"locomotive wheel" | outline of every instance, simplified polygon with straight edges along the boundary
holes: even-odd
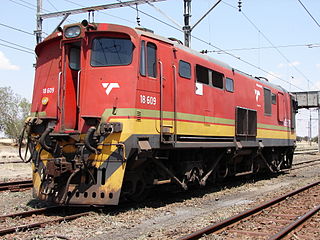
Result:
[[[215,176],[215,180],[218,182],[222,181],[222,180],[228,176],[229,170],[227,163],[228,162],[220,162],[220,164],[218,166]]]
[[[288,154],[287,152],[284,156],[284,160],[282,165],[283,167],[284,168],[291,168],[293,159],[293,152],[289,152]]]
[[[128,174],[127,175],[125,180],[123,184],[122,190],[123,198],[129,200],[129,201],[140,202],[144,200],[148,195],[150,187],[148,186],[147,185],[146,179],[144,175],[141,170],[139,171],[133,171]]]

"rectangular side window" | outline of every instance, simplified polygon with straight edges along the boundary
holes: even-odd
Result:
[[[179,63],[179,75],[184,78],[191,79],[191,64],[182,60],[180,60]]]
[[[218,72],[211,70],[212,78],[212,86],[215,87],[222,89],[223,89],[223,83],[224,75],[219,72]]]
[[[272,99],[272,104],[274,104],[274,106],[277,102],[276,94],[272,93],[272,97],[271,95]]]
[[[283,122],[285,117],[284,114],[285,116],[284,105],[284,97],[283,93],[280,93],[279,91],[278,96],[278,103],[277,107],[278,115],[278,121]]]
[[[199,65],[196,65],[196,74],[197,80],[195,81],[209,85],[209,69],[206,68]]]
[[[147,43],[147,64],[148,76],[151,77],[156,78],[157,76],[157,48],[155,44],[151,43]]]
[[[143,41],[145,40],[141,41],[140,57],[140,73],[142,76],[146,76],[146,61],[145,46],[145,41]]]
[[[266,88],[264,88],[264,111],[265,115],[270,115],[272,114],[271,109],[271,90]]]
[[[234,83],[233,79],[229,78],[226,78],[226,90],[230,92],[234,92]]]

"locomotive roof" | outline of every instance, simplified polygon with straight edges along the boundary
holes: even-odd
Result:
[[[256,78],[251,75],[239,70],[232,67],[228,64],[226,63],[211,57],[203,54],[186,46],[182,44],[177,41],[174,41],[162,36],[154,34],[153,32],[141,30],[142,29],[135,29],[138,34],[142,35],[162,41],[173,45],[177,48],[201,58],[218,65],[229,70],[236,72],[239,74],[246,76],[246,77],[270,87],[276,89],[280,91],[287,92],[284,88],[279,85],[276,85],[262,78],[263,79]]]

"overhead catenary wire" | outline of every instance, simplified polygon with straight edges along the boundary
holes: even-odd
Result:
[[[54,6],[50,0],[47,0],[47,1],[51,6],[53,8],[57,11],[59,10]]]
[[[222,52],[232,57],[237,59],[242,62],[247,64],[248,65],[270,75],[271,76],[279,80],[289,84],[295,87],[300,90],[305,90],[301,88],[300,87],[295,85],[288,81],[268,71],[261,68],[261,67],[254,65],[256,64],[250,63],[250,62],[239,57],[220,48],[210,43],[205,41],[200,38],[196,37],[193,35],[191,35],[191,36],[199,41],[200,41],[212,47],[217,49]]]
[[[170,24],[155,17],[150,14],[147,13],[139,9],[138,10],[139,12],[159,22],[172,28],[178,31],[183,32],[182,30]],[[128,6],[135,11],[137,11],[136,8],[135,8],[131,6]],[[116,0],[121,3],[123,2],[120,0]],[[66,0],[64,1],[68,1],[70,0]]]
[[[13,45],[21,48],[28,51],[35,51],[33,49],[29,48],[26,47],[21,45],[10,42],[6,40],[0,38],[0,41]]]
[[[245,14],[243,10],[242,9],[241,13],[244,17],[265,39],[280,55],[281,56],[290,64],[291,64],[291,61],[277,48],[263,32],[258,28],[256,24],[254,24],[252,20]],[[292,65],[291,65],[295,70],[303,76],[307,82],[308,84],[308,88],[310,88],[309,83],[315,84],[309,79],[309,78],[305,76],[305,74],[300,71],[296,66]],[[228,6],[237,10],[237,8],[228,3],[223,1],[224,4]],[[292,85],[294,84],[289,83]]]
[[[37,5],[33,4],[23,0],[17,0],[23,3],[20,3],[14,0],[8,0],[14,3],[27,8],[32,10],[37,11]],[[50,12],[50,11],[43,8],[40,9],[45,12]],[[65,20],[70,23],[74,23],[74,21],[70,20]],[[47,33],[43,32],[44,34],[48,35]],[[25,5],[26,4],[28,5]]]
[[[298,0],[298,1],[304,9],[313,20],[317,25],[319,28],[320,26],[320,25],[315,18],[314,18],[310,12],[300,0]]]
[[[36,10],[34,8],[29,6],[22,3],[17,2],[17,1],[12,0],[8,0],[16,4],[24,7],[32,10]]]
[[[4,44],[0,43],[1,46],[3,46],[13,49],[23,52],[28,53],[34,55],[34,53],[29,51],[18,48]]]
[[[302,90],[304,90],[297,86],[296,86],[290,82],[283,79],[257,66],[241,58],[223,50],[221,48],[217,47],[212,44],[205,41],[193,35],[192,36],[192,37],[212,47],[217,49],[222,52],[243,62],[255,68],[272,76],[297,88]],[[165,22],[143,11],[140,10],[138,11],[145,15],[156,20],[157,21],[170,27],[181,32],[183,32],[182,29],[180,29]],[[69,0],[65,0],[65,1],[70,2],[74,4],[76,4],[75,2]],[[17,3],[16,1],[10,0],[11,1]],[[132,7],[130,8],[133,8],[136,12],[136,9]],[[126,19],[124,19],[127,21],[130,21]],[[121,2],[120,0],[117,1]],[[78,4],[77,4],[77,5],[82,6]],[[107,15],[109,15],[108,13]]]
[[[216,49],[230,56],[255,68],[274,77],[279,80],[289,84],[292,86],[293,86],[300,90],[305,90],[298,86],[297,86],[286,80],[281,78],[278,76],[268,71],[263,69],[248,61],[241,58],[218,47],[214,45],[209,42],[205,41],[200,38],[195,36],[196,35],[191,35],[191,37]],[[139,9],[139,12],[149,17],[174,29],[178,31],[183,32],[183,30],[176,27],[153,16],[149,14],[144,12]],[[134,9],[136,12],[136,9],[132,7],[130,8]],[[118,0],[118,2],[123,2],[120,0]]]
[[[21,29],[16,28],[2,23],[0,23],[0,26],[6,27],[10,29],[24,33],[28,35],[34,36],[34,34],[23,30]]]
[[[306,47],[311,48],[320,47],[320,43],[311,43],[307,44],[297,44],[287,45],[283,45],[275,46],[278,48],[283,48],[300,47]],[[275,47],[269,46],[264,46],[260,47],[252,47],[240,48],[226,49],[223,50],[227,51],[246,51],[255,50],[268,49],[272,49]],[[214,50],[205,50],[202,52],[209,53],[220,53],[220,51]]]
[[[102,14],[116,18],[127,22],[134,23],[136,22],[134,22],[129,20],[121,17],[110,14],[103,12],[101,12]],[[63,1],[71,3],[80,7],[84,7],[86,6],[82,5],[70,0],[65,0]]]

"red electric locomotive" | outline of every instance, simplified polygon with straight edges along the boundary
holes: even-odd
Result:
[[[137,29],[111,24],[93,24],[83,21],[82,23],[69,25],[53,33],[36,47],[37,60],[31,115],[26,122],[29,144],[32,149],[33,183],[34,196],[40,199],[62,204],[89,205],[117,205],[120,199],[130,199],[137,200],[144,195],[145,191],[157,185],[176,184],[186,190],[190,184],[204,185],[227,177],[266,171],[275,172],[291,166],[295,144],[295,103],[291,95],[280,86],[276,86],[261,78],[255,78],[207,56],[194,51],[175,40],[158,36],[146,29]]]

